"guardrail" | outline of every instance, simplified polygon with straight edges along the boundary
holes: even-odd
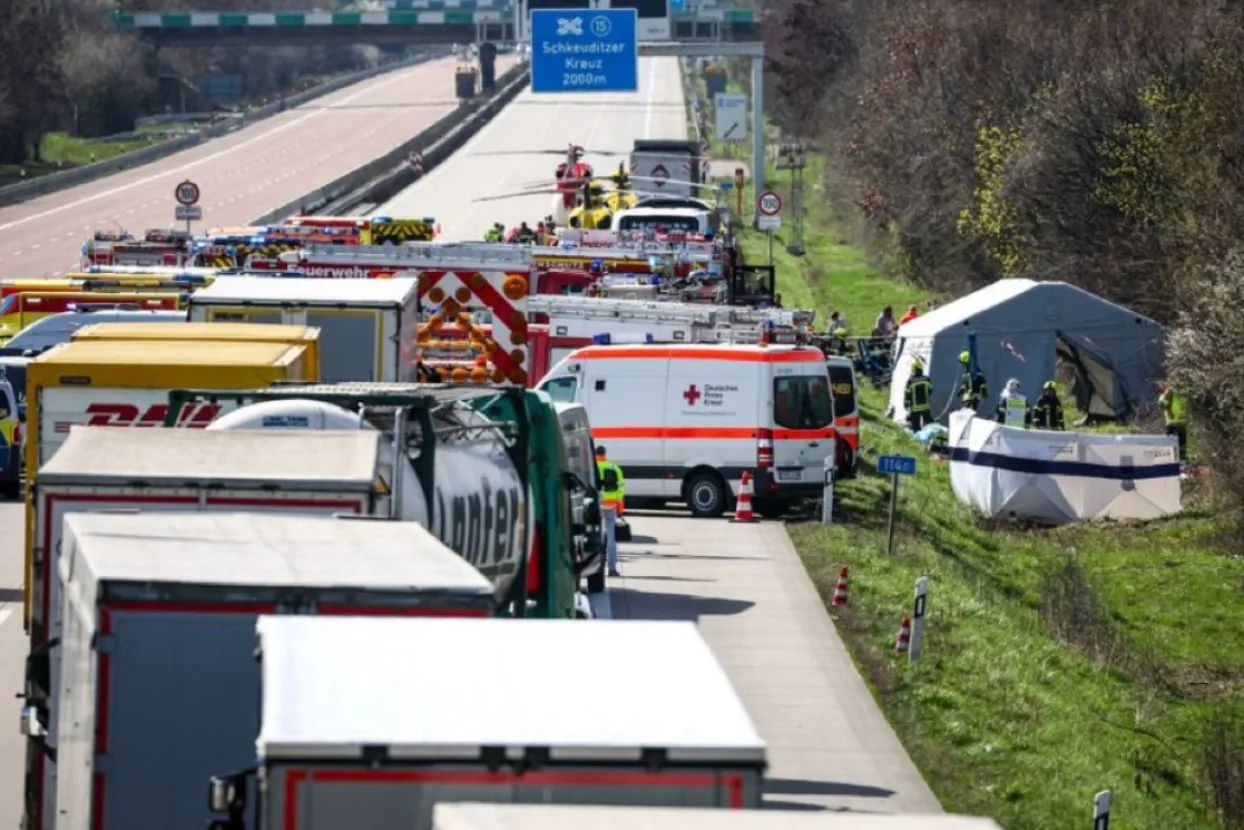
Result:
[[[326,185],[253,219],[253,225],[273,224],[301,211],[322,215],[347,215],[351,209],[360,204],[382,204],[421,177],[407,162],[410,152],[422,153],[424,175],[447,158],[481,129],[529,83],[529,65],[520,63],[498,78],[497,89],[488,100],[475,107],[464,106],[393,150]]]
[[[331,93],[353,84],[388,72],[406,68],[430,60],[431,56],[425,53],[401,60],[345,75],[217,124],[183,137],[170,140],[110,159],[0,187],[0,207],[16,204],[65,189],[97,180],[121,171],[147,164],[229,133],[247,125],[297,107],[311,100]]]

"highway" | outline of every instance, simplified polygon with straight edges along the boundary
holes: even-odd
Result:
[[[480,240],[491,223],[502,222],[509,228],[526,219],[532,226],[552,210],[552,193],[479,203],[476,199],[516,193],[541,180],[551,189],[556,165],[563,160],[568,143],[577,143],[587,149],[586,161],[594,166],[597,176],[609,175],[621,160],[626,162],[634,139],[686,138],[686,119],[677,58],[641,59],[639,92],[632,94],[534,94],[528,89],[455,155],[380,209],[395,215],[420,215],[423,210],[437,217],[446,241]]]
[[[877,706],[840,639],[780,523],[745,525],[691,519],[684,514],[631,512],[635,541],[621,546],[623,579],[612,580],[607,600],[592,603],[600,615],[614,618],[695,620],[737,687],[762,736],[769,742],[772,783],[766,799],[773,807],[809,810],[853,810],[874,812],[941,813],[941,808]],[[534,222],[549,212],[550,195],[479,203],[477,198],[521,190],[520,184],[551,177],[559,156],[532,150],[561,150],[571,141],[598,152],[587,159],[604,175],[626,156],[603,155],[608,152],[625,153],[636,138],[686,138],[686,121],[677,58],[642,59],[639,93],[627,95],[522,95],[453,158],[391,201],[385,208],[395,214],[415,212],[430,204],[449,240],[479,239],[491,222]]]
[[[453,85],[455,60],[451,58],[385,73],[166,158],[97,181],[0,209],[0,275],[7,278],[51,277],[76,268],[81,243],[93,230],[122,227],[134,233],[173,225],[175,184],[189,178],[201,186],[204,227],[243,225],[397,147],[457,107]],[[498,76],[516,64],[517,55],[505,54],[497,56]],[[416,215],[427,214],[422,205]]]

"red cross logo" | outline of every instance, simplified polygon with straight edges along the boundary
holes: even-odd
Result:
[[[687,400],[688,404],[693,406],[702,395],[693,383],[683,395],[683,397]]]

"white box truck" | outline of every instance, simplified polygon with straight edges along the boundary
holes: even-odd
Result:
[[[434,812],[433,830],[740,830],[1003,830],[993,819],[952,815],[890,815],[859,813],[811,812],[803,813],[786,810],[736,811],[683,808],[507,804],[453,803],[436,805]]]
[[[26,669],[26,704],[22,728],[29,736],[27,795],[28,826],[42,830],[55,826],[51,800],[55,792],[54,765],[46,750],[54,750],[57,730],[57,697],[62,651],[52,644],[61,636],[61,578],[58,564],[65,516],[86,511],[241,511],[307,514],[371,513],[377,500],[382,435],[374,431],[333,431],[308,436],[304,431],[227,431],[73,426],[60,450],[39,471],[34,489],[31,652]]]
[[[257,745],[263,792],[258,811],[261,830],[431,830],[433,806],[446,801],[522,802],[759,808],[767,751],[729,679],[693,623],[626,621],[594,624],[560,620],[405,620],[262,617],[258,624],[262,685],[262,723]],[[213,781],[213,807],[228,810],[228,791],[243,791],[236,778]],[[576,715],[575,701],[589,701],[587,710]]]
[[[352,381],[404,381],[413,379],[415,364],[414,347],[418,323],[418,280],[409,278],[348,280],[238,276],[222,279],[190,296],[188,305],[190,322],[224,321],[312,326],[321,329],[320,380],[327,382]]]
[[[65,577],[64,672],[58,740],[57,826],[70,830],[163,830],[205,827],[210,817],[204,793],[212,773],[253,765],[260,718],[260,668],[255,659],[255,625],[260,614],[363,616],[375,622],[386,616],[489,615],[493,606],[491,583],[417,523],[237,513],[78,514],[67,516],[62,570]],[[369,706],[357,697],[346,705]]]

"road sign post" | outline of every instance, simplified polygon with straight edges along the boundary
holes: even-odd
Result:
[[[536,9],[531,12],[531,90],[537,93],[563,93],[638,92],[638,18],[636,9],[586,10],[554,10]]]
[[[889,511],[887,526],[887,554],[893,556],[894,552],[895,530],[898,502],[899,480],[900,476],[910,476],[916,473],[916,459],[911,457],[892,455],[886,455],[878,457],[877,472],[891,477],[891,487]]]
[[[922,646],[923,632],[927,610],[928,576],[923,576],[915,582],[915,596],[912,617],[912,623],[909,648],[909,663],[918,662]]]
[[[782,199],[778,193],[771,191],[765,191],[758,196],[756,202],[756,228],[765,232],[767,237],[768,263],[771,268],[774,264],[774,254],[773,249],[774,233],[782,228]]]
[[[192,233],[191,223],[195,220],[202,220],[202,211],[197,205],[201,197],[201,191],[197,184],[189,180],[184,180],[175,187],[175,199],[178,204],[175,211],[175,219],[184,221],[187,233]]]

